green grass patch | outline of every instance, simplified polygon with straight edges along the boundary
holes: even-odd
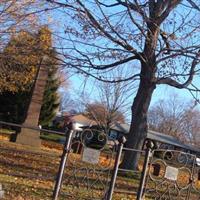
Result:
[[[57,134],[44,134],[42,133],[40,137],[41,139],[46,140],[57,142],[59,142],[64,141],[65,137]]]
[[[0,134],[6,134],[10,135],[16,132],[13,130],[2,128],[0,128]]]

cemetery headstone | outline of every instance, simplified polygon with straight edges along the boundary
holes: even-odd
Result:
[[[4,198],[4,193],[1,182],[0,184],[0,199]]]

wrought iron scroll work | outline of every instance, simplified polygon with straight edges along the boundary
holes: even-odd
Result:
[[[154,199],[156,200],[160,199],[171,200],[188,200],[193,199],[195,200],[200,198],[191,192],[194,187],[194,174],[196,166],[196,156],[188,153],[174,150],[164,150],[158,149],[160,150],[154,150],[150,161],[148,174],[146,183],[146,187],[145,196],[150,199]]]
[[[66,193],[76,199],[103,199],[107,190],[110,179],[110,174],[114,164],[115,155],[116,151],[116,145],[115,141],[110,141],[105,133],[101,131],[97,130],[85,129],[81,134],[78,140],[72,141],[71,148],[68,159],[64,181],[64,184],[66,189]],[[92,153],[99,157],[93,158],[94,155],[90,155],[88,154]],[[90,158],[94,159],[90,163]],[[84,155],[86,152],[88,155]]]

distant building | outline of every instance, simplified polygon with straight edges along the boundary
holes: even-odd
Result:
[[[176,138],[172,136],[162,133],[150,130],[148,130],[146,140],[150,140],[155,142],[158,148],[163,149],[167,149],[184,151],[192,154],[196,154],[200,156],[200,149],[188,144],[185,144]],[[110,135],[113,139],[113,137],[117,138],[121,135],[123,135],[127,136],[129,132],[130,126],[129,124],[122,124],[116,123],[114,127],[113,125],[111,132],[110,131]]]
[[[74,124],[75,130],[80,131],[84,130],[83,129],[83,127],[90,127],[96,125],[96,122],[90,119],[89,119],[83,115],[82,114],[72,115],[68,113],[59,113],[61,114],[57,115],[53,121],[53,126],[57,126],[62,128],[64,122],[64,118],[67,116],[70,116],[74,122]]]
[[[157,132],[156,131],[148,130],[146,140],[150,140],[154,142],[158,148],[163,149],[167,149],[185,151],[189,153],[196,154],[200,156],[200,149],[198,149],[191,145],[185,144],[180,141],[176,138],[172,136]],[[87,128],[94,129],[101,129],[95,121],[87,118],[87,117],[81,114],[77,114],[79,115],[75,115],[71,116],[74,121],[75,130],[77,131],[76,137],[79,137],[81,132],[85,129]],[[118,140],[119,137],[123,135],[126,136],[129,134],[130,125],[128,124],[115,123],[115,124],[111,126],[110,131],[108,135],[108,139],[111,140]],[[64,117],[65,116],[58,116],[55,120],[62,122]]]

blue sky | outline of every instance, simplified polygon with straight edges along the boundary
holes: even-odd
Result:
[[[157,101],[160,99],[164,99],[174,93],[178,95],[184,101],[188,101],[193,100],[193,98],[191,94],[186,90],[182,89],[176,89],[169,86],[163,85],[158,85],[156,89],[153,94],[151,105],[152,105]],[[76,74],[74,74],[70,79],[71,83],[70,90],[74,93],[81,93],[84,84],[83,83],[84,79],[80,78],[80,76]],[[56,13],[57,22],[58,22],[56,31],[57,31],[59,35],[61,31],[62,32],[64,37],[64,31],[65,25],[63,15],[63,13]],[[94,90],[93,83],[89,80],[86,85],[85,90],[92,95],[90,96],[96,96],[96,93],[98,93]],[[195,82],[199,84],[200,82],[198,77]],[[132,98],[133,100],[134,96],[134,94]],[[130,99],[130,104],[132,103]],[[169,32],[172,30],[168,30]]]
[[[165,85],[157,85],[157,86],[153,94],[151,104],[152,105],[158,101],[158,100],[162,100],[165,99],[171,95],[175,94],[179,96],[178,97],[184,101],[193,101],[194,99],[190,93],[185,89],[178,89]],[[73,94],[74,91],[78,92],[77,91],[81,93],[85,86],[85,88],[87,92],[91,94],[91,98],[93,95],[95,96],[97,92],[94,87],[91,87],[93,82],[91,81],[93,80],[87,80],[89,81],[85,84],[87,85],[84,84],[84,79],[83,79],[79,76],[78,76],[75,75],[70,78],[71,83],[70,90]],[[132,97],[133,99],[134,97],[134,93]],[[132,102],[130,102],[131,105]],[[131,99],[129,100],[131,101]],[[199,105],[198,107],[200,107]]]

